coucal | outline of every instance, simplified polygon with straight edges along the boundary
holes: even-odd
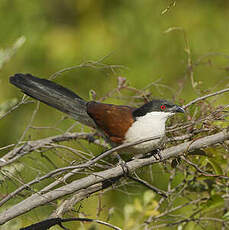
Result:
[[[23,74],[19,73],[9,78],[11,83],[22,90],[22,92],[40,101],[69,115],[81,123],[99,130],[112,146],[116,146],[125,143],[132,143],[147,138],[160,137],[128,148],[128,152],[135,154],[144,154],[149,153],[158,148],[158,146],[162,143],[165,136],[165,123],[168,118],[178,112],[184,113],[184,109],[181,107],[166,100],[153,100],[138,108],[128,107],[130,106],[108,104],[92,101],[87,102],[72,91],[60,85],[46,79],[35,77],[30,74]]]

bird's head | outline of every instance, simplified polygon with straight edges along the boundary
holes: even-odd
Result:
[[[163,115],[163,114],[167,117],[174,115],[176,113],[184,113],[185,111],[183,108],[166,100],[158,100],[154,99],[140,107],[141,108],[138,108],[133,111],[133,115],[135,118],[144,116],[149,113],[156,112],[159,114]]]

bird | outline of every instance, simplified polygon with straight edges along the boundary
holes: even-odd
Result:
[[[72,91],[52,81],[43,78],[39,78],[29,74],[16,73],[16,74],[10,77],[10,83],[20,89],[23,93],[63,112],[67,114],[77,121],[85,125],[93,128],[99,131],[108,142],[114,147],[124,144],[128,144],[140,141],[149,138],[153,138],[149,141],[130,146],[121,150],[120,153],[143,154],[148,154],[161,147],[165,139],[165,129],[167,119],[177,113],[183,113],[186,111],[181,107],[167,100],[161,99],[154,99],[137,108],[125,105],[119,105],[109,104],[93,101],[87,101],[82,98]]]

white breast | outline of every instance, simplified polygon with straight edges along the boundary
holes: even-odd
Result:
[[[147,138],[152,138],[160,136],[160,137],[154,140],[148,141],[131,147],[131,152],[132,150],[135,154],[138,153],[148,153],[158,147],[158,146],[162,140],[165,135],[165,125],[167,118],[174,114],[173,113],[161,112],[150,112],[152,113],[147,113],[145,116],[137,117],[136,120],[129,129],[126,134],[124,143],[130,143],[138,141]]]

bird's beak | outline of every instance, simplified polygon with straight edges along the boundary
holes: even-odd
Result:
[[[174,113],[175,112],[185,113],[185,110],[181,107],[176,105],[174,109]]]

